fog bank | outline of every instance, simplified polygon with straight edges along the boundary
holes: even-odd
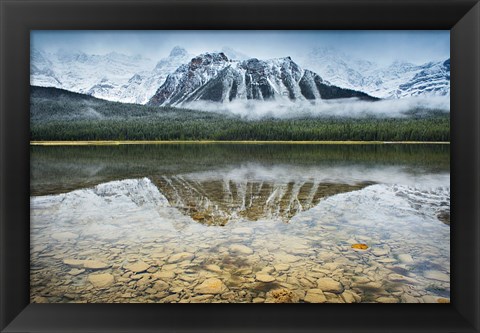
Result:
[[[372,117],[387,118],[406,117],[413,114],[420,115],[427,115],[433,111],[449,113],[450,109],[450,96],[435,96],[433,97],[415,97],[399,99],[382,100],[374,102],[362,101],[355,99],[322,100],[308,101],[292,101],[284,99],[271,101],[233,100],[235,101],[220,103],[216,102],[198,101],[182,104],[182,107],[197,110],[240,116],[247,119],[276,118],[282,119],[312,117],[342,117],[359,118]]]

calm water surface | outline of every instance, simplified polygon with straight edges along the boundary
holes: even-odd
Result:
[[[442,303],[450,299],[450,177],[448,145],[295,145],[173,144],[156,145],[73,147],[31,147],[31,298],[32,302],[318,302]],[[351,248],[355,244],[367,244],[367,250]]]

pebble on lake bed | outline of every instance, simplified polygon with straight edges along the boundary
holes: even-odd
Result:
[[[105,274],[90,274],[87,279],[91,282],[94,287],[100,288],[104,288],[109,286],[115,282],[114,276],[108,273],[103,273]]]
[[[257,273],[255,278],[256,278],[257,281],[263,282],[267,283],[275,281],[275,277],[272,276],[268,274]]]
[[[296,303],[299,301],[299,297],[292,291],[285,288],[281,288],[283,289],[276,289],[271,291],[267,293],[265,303]]]
[[[192,253],[186,252],[183,252],[172,255],[168,260],[168,264],[169,262],[171,264],[189,260],[191,260],[196,256]]]
[[[210,279],[206,279],[203,283],[199,285],[194,288],[194,292],[200,294],[220,294],[228,290],[228,289],[220,279],[214,278],[208,278]]]
[[[320,289],[324,292],[328,292],[337,293],[335,294],[341,293],[344,291],[344,287],[341,283],[330,278],[321,278],[317,280],[317,285],[318,289]]]
[[[357,244],[353,244],[352,243],[351,248],[359,250],[365,250],[369,248],[368,245],[367,245],[363,243],[355,243]]]
[[[325,303],[327,300],[322,290],[320,289],[311,289],[309,290],[308,290],[304,299],[305,302],[312,303]]]
[[[124,268],[133,272],[138,273],[146,271],[146,270],[151,266],[142,261],[137,261],[136,263],[130,264],[125,265]]]
[[[244,245],[240,244],[234,244],[229,247],[230,252],[242,254],[248,255],[253,253],[253,250],[250,248]]]

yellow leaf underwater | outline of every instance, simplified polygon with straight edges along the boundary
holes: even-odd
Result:
[[[356,243],[358,244],[352,244],[351,247],[355,249],[365,250],[369,248],[368,247],[366,244],[360,243]]]

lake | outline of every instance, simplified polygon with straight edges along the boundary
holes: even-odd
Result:
[[[86,146],[31,146],[31,258],[30,283],[31,301],[36,303],[91,302],[123,303],[176,302],[274,303],[291,302],[327,303],[444,303],[450,300],[450,146],[443,144],[362,144],[338,145],[304,144],[169,144],[154,145]]]

